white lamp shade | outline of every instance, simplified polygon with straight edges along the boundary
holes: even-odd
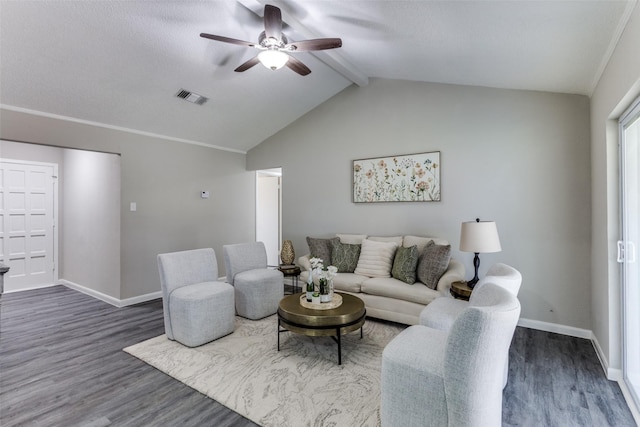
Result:
[[[289,55],[283,52],[276,50],[264,50],[258,54],[258,58],[261,63],[267,68],[272,70],[276,70],[281,68],[287,63],[289,59]]]
[[[469,222],[463,222],[461,227],[460,250],[464,252],[484,253],[501,252],[501,247],[497,227],[495,222],[491,221],[471,221]]]

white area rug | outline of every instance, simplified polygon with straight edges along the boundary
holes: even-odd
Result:
[[[337,344],[329,337],[307,337],[289,332],[280,333],[281,349],[277,351],[277,319],[275,315],[259,321],[253,321],[237,317],[235,333],[200,347],[188,348],[168,339],[163,335],[123,349],[125,351],[259,424],[265,426],[379,426],[380,382],[381,354],[386,344],[402,330],[403,326],[370,320],[366,321],[362,341],[358,330],[342,337],[342,366],[337,364]]]

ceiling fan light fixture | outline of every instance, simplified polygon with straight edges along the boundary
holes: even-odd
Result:
[[[282,51],[269,49],[270,50],[265,50],[259,53],[258,56],[259,61],[267,68],[272,70],[276,70],[281,68],[287,63],[289,59],[289,55]]]
[[[283,24],[281,10],[275,6],[267,4],[264,7],[264,30],[260,33],[257,44],[224,36],[204,33],[200,33],[201,37],[221,42],[254,48],[261,51],[258,55],[252,57],[236,68],[234,72],[243,72],[255,66],[260,62],[268,69],[277,70],[286,65],[289,69],[302,76],[310,75],[311,71],[306,65],[289,53],[322,50],[339,48],[343,45],[341,38],[325,38],[301,40],[291,44],[282,31]]]

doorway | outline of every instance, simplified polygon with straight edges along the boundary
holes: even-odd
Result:
[[[58,166],[53,164],[2,159],[0,163],[0,261],[11,268],[5,277],[5,291],[9,292],[49,286],[57,283],[57,246]]]
[[[272,169],[257,171],[256,178],[256,241],[262,241],[265,245],[267,253],[267,262],[269,266],[278,266],[280,263],[279,253],[282,241],[281,234],[281,196],[282,174],[281,168],[276,168]]]
[[[623,380],[636,406],[640,408],[640,273],[637,250],[640,239],[640,99],[637,99],[632,105],[621,117],[619,121],[620,150],[621,198],[621,239],[618,243],[618,261],[622,263],[622,305],[623,317],[622,321],[623,347]]]
[[[50,285],[62,284],[116,305],[120,304],[121,290],[120,222],[121,172],[119,155],[6,140],[0,139],[1,162],[39,166],[52,166],[56,177],[54,191],[54,221],[44,221],[52,225],[54,242],[52,252],[54,265],[53,280],[44,280],[25,284],[27,277],[9,277],[20,273],[20,266],[13,262],[2,261],[12,267],[4,277],[5,291],[18,291]],[[0,243],[0,260],[5,259],[10,251],[20,252],[4,243],[10,240],[8,219],[4,216],[10,203],[4,198],[9,197],[8,180],[0,178],[3,191],[0,195],[0,208],[3,214],[0,220],[0,235],[3,239]],[[45,256],[34,260],[48,266],[49,262]],[[37,257],[42,250],[35,246]],[[38,246],[44,239],[40,238],[35,242]],[[46,176],[41,175],[39,179],[43,180]],[[38,206],[29,202],[32,207]]]

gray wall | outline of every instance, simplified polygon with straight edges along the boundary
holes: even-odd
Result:
[[[617,120],[623,112],[640,93],[640,55],[638,55],[638,42],[640,38],[640,8],[636,5],[631,17],[611,58],[593,94],[591,102],[591,129],[592,141],[591,146],[592,190],[592,231],[593,235],[591,272],[592,276],[592,301],[593,331],[601,348],[601,357],[610,368],[619,372],[609,372],[609,378],[621,375],[619,371],[622,367],[621,352],[621,294],[619,266],[616,261],[616,242],[619,238],[618,137]]]
[[[121,297],[120,263],[120,157],[117,155],[73,149],[63,149],[64,159],[64,214],[60,216],[65,232],[60,240],[64,262],[61,263],[61,278],[117,299]]]
[[[247,156],[247,169],[283,167],[283,239],[291,239],[298,255],[308,251],[304,236],[327,236],[337,232],[389,235],[409,234],[442,236],[452,243],[455,257],[465,262],[468,277],[472,277],[472,254],[458,252],[460,223],[477,217],[497,222],[503,249],[502,253],[481,255],[481,275],[493,262],[507,262],[522,271],[524,278],[520,294],[523,318],[587,329],[592,327],[590,313],[590,203],[589,98],[581,96],[373,79],[369,86],[348,88],[250,151]],[[408,154],[436,150],[441,152],[442,201],[435,203],[405,203],[355,204],[351,202],[352,159]]]
[[[146,295],[160,290],[156,259],[158,253],[202,247],[213,247],[217,254],[220,274],[225,274],[221,248],[224,244],[255,240],[255,174],[245,170],[245,155],[198,146],[174,142],[142,135],[2,109],[0,113],[0,138],[10,140],[121,154],[121,204],[120,211],[121,233],[121,281],[120,300]],[[200,190],[210,190],[211,199],[200,199]],[[129,202],[137,202],[137,212],[129,212]],[[91,289],[91,283],[77,283]]]

